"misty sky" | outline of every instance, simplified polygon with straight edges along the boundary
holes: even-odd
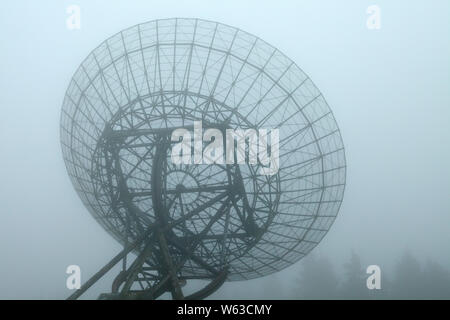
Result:
[[[213,20],[234,26],[258,36],[276,47],[298,64],[311,78],[324,95],[333,111],[343,136],[348,164],[346,193],[338,218],[325,238],[313,251],[317,255],[328,256],[339,269],[348,258],[352,249],[360,254],[365,265],[376,264],[389,271],[405,249],[409,250],[421,260],[434,259],[450,268],[450,4],[449,0],[391,1],[386,0],[306,1],[230,1],[99,1],[31,1],[17,0],[2,3],[0,11],[0,258],[0,298],[66,298],[71,292],[65,287],[66,267],[73,263],[81,266],[83,282],[122,248],[95,221],[83,206],[71,184],[64,165],[59,142],[59,116],[65,91],[74,72],[84,58],[102,41],[124,28],[150,20],[173,17],[189,17]],[[252,281],[227,283],[213,298],[257,298],[275,283],[286,289],[284,299],[289,297],[289,284],[297,278],[295,265],[276,274]],[[66,25],[66,7],[71,4],[81,5],[81,30],[67,30]],[[381,30],[369,30],[366,26],[366,7],[376,3],[381,9]],[[99,293],[109,291],[113,272],[85,296],[95,299]]]

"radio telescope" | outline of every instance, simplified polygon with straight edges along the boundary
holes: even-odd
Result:
[[[61,115],[61,140],[63,155],[70,178],[85,206],[102,227],[123,245],[124,249],[69,298],[77,298],[122,260],[122,270],[113,281],[111,292],[100,296],[105,299],[155,299],[168,292],[176,299],[199,299],[209,295],[225,281],[252,279],[276,272],[298,261],[314,248],[329,230],[339,210],[344,194],[346,166],[343,144],[338,126],[323,96],[307,75],[292,61],[277,49],[260,39],[239,29],[211,21],[178,18],[151,21],[128,28],[109,38],[92,51],[75,72],[66,92]],[[170,160],[171,133],[175,128],[192,126],[195,120],[217,128],[245,129],[274,128],[279,129],[279,170],[274,175],[258,175],[257,170],[260,165],[238,164],[173,164]],[[186,282],[195,279],[209,280],[202,290],[188,294],[182,291]]]

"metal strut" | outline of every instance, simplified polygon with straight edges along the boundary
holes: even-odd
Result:
[[[91,278],[78,290],[71,295],[68,300],[77,299],[117,264],[120,260],[124,260],[123,269],[113,281],[111,293],[100,294],[99,299],[155,299],[167,292],[171,292],[172,299],[203,299],[217,290],[226,280],[228,273],[228,265],[221,270],[210,269],[214,276],[210,283],[200,290],[185,297],[181,288],[182,281],[177,274],[184,264],[191,256],[186,248],[181,248],[177,242],[172,230],[174,223],[170,222],[163,194],[165,189],[165,173],[167,166],[167,150],[170,144],[166,135],[161,135],[159,141],[157,141],[155,155],[153,160],[151,180],[153,205],[156,221],[144,232],[137,218],[138,208],[132,204],[130,196],[120,165],[117,146],[112,147],[112,152],[114,167],[113,169],[118,177],[118,184],[121,190],[120,195],[121,200],[132,214],[134,220],[142,236],[132,243],[126,243],[124,249]],[[145,274],[145,262],[151,258],[157,258],[161,267],[157,270],[160,277],[155,280],[152,286],[138,290],[132,290],[133,283],[139,282],[139,274]],[[125,260],[128,254],[139,249],[142,248],[139,254],[127,269]],[[179,259],[175,261],[169,245],[173,247],[172,252],[176,250],[180,251]],[[200,238],[190,244],[191,249],[199,243]]]

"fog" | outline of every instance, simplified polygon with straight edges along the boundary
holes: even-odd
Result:
[[[450,1],[423,1],[354,0],[338,1],[110,1],[27,1],[2,2],[0,13],[0,202],[0,299],[64,299],[73,292],[66,288],[66,266],[74,264],[81,266],[83,282],[121,250],[121,246],[91,217],[73,188],[65,168],[59,141],[59,116],[65,91],[74,72],[84,58],[104,39],[127,27],[150,20],[172,17],[202,18],[232,25],[260,37],[276,47],[298,64],[312,79],[324,95],[333,111],[343,136],[348,167],[346,192],[338,217],[326,236],[305,260],[275,274],[244,282],[227,282],[211,299],[254,298],[286,299],[303,297],[297,291],[309,258],[324,266],[324,259],[332,266],[338,281],[345,282],[346,265],[351,259],[352,251],[359,256],[363,272],[368,265],[380,265],[383,289],[385,274],[393,291],[402,260],[426,266],[428,260],[450,270],[450,20]],[[81,7],[81,30],[68,30],[66,7],[75,3]],[[117,267],[85,294],[83,298],[96,298],[100,293],[109,291]],[[367,29],[367,7],[376,3],[381,9],[381,30]],[[404,259],[409,254],[414,260]]]

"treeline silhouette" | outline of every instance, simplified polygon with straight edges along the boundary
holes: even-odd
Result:
[[[369,290],[366,284],[367,278],[371,275],[366,273],[366,266],[362,264],[358,254],[352,252],[349,260],[343,267],[343,274],[338,276],[333,264],[325,257],[319,257],[312,255],[305,258],[301,265],[293,294],[293,299],[450,299],[450,274],[448,270],[436,262],[428,261],[423,265],[409,252],[405,252],[397,262],[391,275],[382,268],[381,273],[381,290]]]

